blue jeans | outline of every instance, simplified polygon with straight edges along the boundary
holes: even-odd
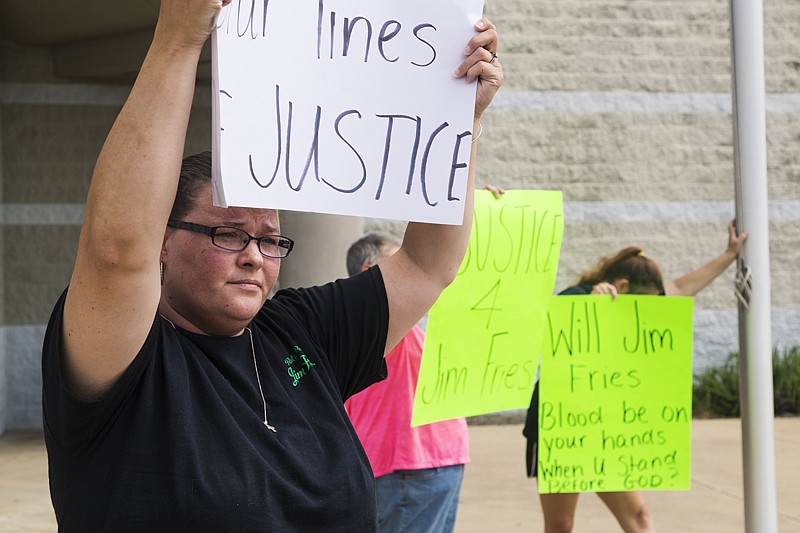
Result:
[[[464,464],[444,467],[415,470],[400,470],[376,478],[376,489],[378,508],[378,530],[382,533],[451,533],[454,527],[460,490],[464,469]]]

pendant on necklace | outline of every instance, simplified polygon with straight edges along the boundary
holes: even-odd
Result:
[[[260,378],[253,340],[253,334],[249,327],[243,328],[248,331],[250,342],[254,366],[255,374],[256,375],[259,392],[262,400],[264,417],[263,424],[274,433],[277,433],[276,428],[268,423],[267,418],[267,405],[260,379]]]

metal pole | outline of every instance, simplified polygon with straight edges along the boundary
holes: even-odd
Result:
[[[775,476],[774,417],[773,398],[768,204],[763,34],[763,8],[761,0],[731,0],[731,26],[733,91],[734,164],[736,175],[736,209],[738,229],[749,233],[738,262],[737,289],[739,295],[740,367],[740,398],[741,405],[746,533],[777,533],[777,496]]]

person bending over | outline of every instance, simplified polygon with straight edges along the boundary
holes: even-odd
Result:
[[[728,246],[724,252],[696,270],[689,272],[665,285],[657,263],[645,255],[640,247],[630,246],[600,260],[594,268],[584,273],[575,285],[563,290],[560,295],[610,294],[614,299],[619,294],[694,296],[721,274],[737,256],[748,234],[737,235],[734,222],[728,225]],[[597,494],[615,516],[623,530],[630,533],[652,533],[656,531],[652,518],[641,493],[637,491],[624,492],[601,492]],[[544,517],[545,533],[567,533],[572,531],[579,493],[557,493],[553,494],[539,494]],[[534,386],[531,403],[527,413],[523,434],[526,438],[526,464],[528,477],[537,477],[538,407],[538,382]]]

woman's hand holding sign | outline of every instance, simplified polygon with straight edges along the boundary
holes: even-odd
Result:
[[[499,41],[496,29],[492,22],[485,18],[480,20],[474,25],[477,33],[469,42],[464,51],[467,57],[453,74],[458,78],[464,77],[467,84],[477,79],[477,90],[475,108],[475,120],[479,119],[491,102],[495,94],[503,82],[503,71],[498,58]]]
[[[165,43],[169,43],[175,46],[192,47],[202,47],[210,34],[215,27],[217,19],[222,9],[229,4],[232,0],[194,0],[190,2],[175,0],[162,0],[156,31],[156,37],[163,35]]]
[[[400,250],[381,264],[389,302],[390,318],[386,347],[390,350],[433,304],[446,286],[450,284],[458,271],[466,251],[473,219],[473,198],[475,163],[477,151],[476,135],[474,127],[463,218],[461,225],[431,224],[412,222],[408,224]],[[498,34],[494,25],[486,18],[476,21],[475,28],[477,32],[469,41],[464,50],[466,58],[453,74],[457,78],[464,77],[467,84],[476,81],[477,85],[474,119],[476,124],[493,99],[503,82],[503,73],[497,57],[498,45]]]

